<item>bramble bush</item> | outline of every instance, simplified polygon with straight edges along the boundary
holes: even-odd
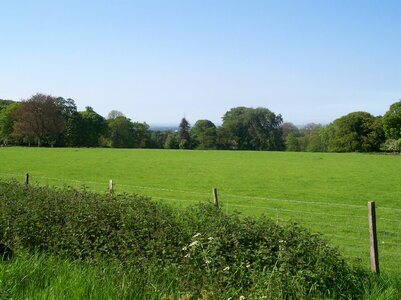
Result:
[[[21,249],[84,260],[100,266],[118,262],[130,268],[143,271],[144,282],[153,283],[148,271],[158,269],[158,276],[164,274],[169,286],[176,286],[176,292],[199,297],[206,297],[220,299],[243,296],[249,299],[338,298],[360,298],[368,279],[367,273],[357,266],[351,266],[344,261],[343,257],[318,234],[313,234],[295,223],[280,225],[266,217],[252,218],[234,214],[226,214],[209,203],[179,210],[142,196],[125,194],[117,195],[100,194],[69,188],[53,188],[41,186],[24,186],[12,181],[0,181],[1,212],[0,217],[0,240],[13,248],[18,253]]]

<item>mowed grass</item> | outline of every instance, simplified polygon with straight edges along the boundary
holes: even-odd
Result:
[[[0,148],[0,178],[13,178],[23,181],[24,173],[29,172],[31,183],[84,187],[101,192],[107,191],[108,179],[113,179],[115,191],[143,194],[176,205],[187,205],[195,202],[212,201],[212,188],[217,187],[221,208],[230,212],[235,210],[247,215],[267,214],[281,222],[289,220],[296,221],[316,232],[322,233],[326,238],[339,247],[349,259],[359,258],[365,266],[369,267],[369,238],[367,214],[367,201],[376,201],[378,221],[380,258],[382,270],[399,274],[401,267],[401,174],[401,156],[397,155],[272,152],[222,151],[147,150],[143,149],[82,149],[48,148]]]

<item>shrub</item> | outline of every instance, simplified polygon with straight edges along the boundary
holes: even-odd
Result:
[[[359,267],[352,267],[346,263],[337,250],[329,245],[320,235],[311,233],[297,224],[279,225],[266,217],[255,218],[243,217],[238,214],[226,214],[211,205],[200,205],[183,210],[177,210],[142,196],[124,194],[112,196],[93,193],[84,189],[80,191],[69,188],[58,189],[36,186],[24,187],[15,182],[0,181],[0,198],[2,212],[0,218],[0,239],[13,248],[67,255],[72,258],[88,260],[101,265],[116,261],[143,271],[144,277],[148,276],[146,270],[158,268],[179,291],[183,291],[196,297],[212,297],[223,298],[244,296],[248,298],[292,299],[305,297],[356,298],[361,296],[367,276]],[[153,278],[148,278],[143,281],[151,282]]]

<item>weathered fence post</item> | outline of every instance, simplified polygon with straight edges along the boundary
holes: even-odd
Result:
[[[25,176],[25,185],[27,186],[29,183],[29,173],[26,173]]]
[[[110,197],[112,196],[113,192],[113,182],[111,178],[109,181],[109,185],[108,185]]]
[[[376,223],[376,219],[375,202],[374,201],[370,201],[369,203],[368,201],[368,217],[369,221],[370,241],[370,249],[371,271],[378,274],[379,274],[379,266],[378,247],[377,238]]]
[[[212,191],[214,200],[214,206],[215,204],[216,208],[219,208],[218,197],[217,193],[217,189],[215,188],[214,187]]]

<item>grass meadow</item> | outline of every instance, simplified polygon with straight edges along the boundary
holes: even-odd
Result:
[[[149,150],[141,149],[96,149],[28,148],[0,148],[0,177],[24,181],[24,174],[29,171],[31,183],[62,186],[85,187],[98,192],[107,192],[109,178],[113,180],[115,191],[141,194],[177,206],[186,206],[192,203],[212,201],[212,188],[217,187],[221,208],[228,212],[238,211],[246,215],[267,214],[278,222],[295,221],[315,232],[319,232],[352,261],[356,259],[369,269],[369,238],[367,214],[367,201],[376,201],[377,211],[380,267],[384,273],[400,275],[401,266],[401,177],[401,155],[311,153],[220,151]]]

